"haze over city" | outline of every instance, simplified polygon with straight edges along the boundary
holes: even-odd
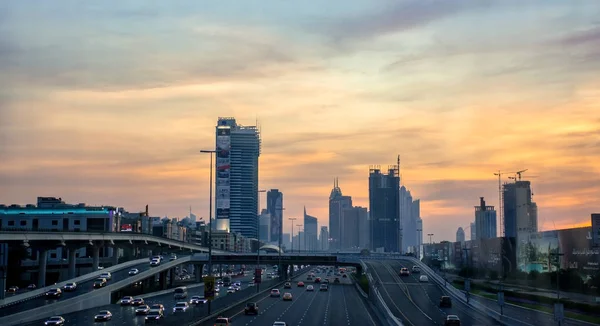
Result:
[[[392,165],[400,154],[402,181],[420,201],[425,233],[434,233],[436,239],[454,239],[457,226],[468,227],[481,196],[491,205],[498,206],[497,170],[514,171],[529,169],[522,177],[531,181],[541,230],[589,225],[590,214],[600,207],[600,79],[598,2],[531,1],[525,4],[514,1],[344,1],[344,7],[316,0],[293,5],[283,2],[246,1],[235,7],[213,2],[158,2],[147,8],[144,1],[131,1],[117,9],[106,3],[18,1],[0,4],[0,193],[3,203],[34,203],[36,196],[58,196],[70,202],[118,205],[135,212],[148,204],[152,215],[175,217],[188,216],[190,205],[195,214],[207,218],[209,159],[197,151],[214,147],[216,117],[234,116],[240,124],[261,126],[260,189],[279,188],[284,194],[285,218],[303,215],[303,207],[327,226],[328,198],[336,176],[344,195],[352,195],[355,205],[368,206],[368,169],[371,164]]]

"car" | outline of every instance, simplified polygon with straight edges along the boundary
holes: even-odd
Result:
[[[145,317],[145,323],[149,323],[158,322],[165,317],[162,310],[155,309],[151,309]]]
[[[62,294],[62,290],[59,288],[53,288],[49,290],[45,293],[46,298],[60,298]]]
[[[424,275],[421,275],[419,278],[419,282],[428,282],[428,276]]]
[[[101,274],[100,274],[99,278],[104,278],[106,280],[111,280],[112,278],[112,276],[110,272],[105,272]]]
[[[48,326],[52,325],[53,326],[60,325],[64,325],[65,323],[65,319],[61,316],[52,316],[44,322],[44,325]]]
[[[444,326],[460,326],[461,324],[461,322],[458,316],[456,315],[447,315],[445,320],[444,322]]]
[[[280,291],[278,290],[280,289],[272,289],[270,295],[272,297],[280,297],[281,295]]]
[[[173,261],[177,259],[177,255],[173,254],[172,256],[171,254],[170,261]]]
[[[283,301],[292,301],[293,298],[291,293],[287,292],[288,293],[284,293],[282,300],[283,298]]]
[[[190,304],[198,305],[199,304],[203,304],[207,303],[207,299],[206,299],[202,296],[192,296],[190,300]]]
[[[321,282],[321,278],[320,277],[316,277],[314,281],[316,283],[320,283]]]
[[[231,286],[227,289],[227,293],[235,293],[236,291],[234,287],[232,286]]]
[[[106,286],[106,281],[104,280],[96,280],[95,282],[94,280],[93,287],[94,289],[101,288]]]
[[[253,314],[258,315],[258,307],[257,303],[253,302],[248,302],[245,307],[244,314],[245,312],[245,315]]]
[[[219,316],[215,321],[215,322],[214,326],[230,326],[231,324],[231,322],[229,318]]]
[[[343,278],[347,278],[347,274],[343,274],[342,276]]]
[[[102,310],[104,311],[100,311],[97,315],[94,316],[94,321],[98,322],[101,321],[107,321],[112,319],[112,314],[111,312],[107,310]]]
[[[334,283],[340,283],[340,281],[339,277],[336,277],[334,281]]]
[[[32,290],[36,289],[38,287],[34,284],[29,284],[27,288],[27,289]]]
[[[19,289],[19,287],[17,286],[12,286],[8,288],[7,292],[10,293],[16,293]]]
[[[298,288],[299,287],[304,287],[305,286],[304,282],[300,281],[297,283]]]
[[[412,272],[415,273],[420,273],[420,267],[417,266],[413,266],[412,268]]]
[[[290,289],[292,287],[290,282],[286,282],[284,285],[285,290],[286,289]]]
[[[451,308],[452,306],[452,302],[450,297],[448,296],[441,296],[440,300],[439,307],[447,307]]]
[[[133,276],[133,275],[137,275],[139,272],[140,271],[136,268],[133,268],[129,270],[128,275]]]
[[[125,296],[120,300],[120,304],[123,305],[130,305],[134,298],[131,296]]]
[[[150,311],[150,307],[147,305],[145,304],[140,306],[135,309],[135,314],[138,315],[147,315]]]
[[[330,282],[329,279],[324,279],[322,282],[322,283],[327,284],[331,283]]]
[[[308,291],[314,291],[314,287],[312,285],[308,285],[306,289]]]
[[[239,282],[235,282],[234,281],[233,286],[241,287],[242,283],[241,285],[241,282],[237,281]]]
[[[281,321],[275,321],[273,325],[274,326],[287,326],[289,325],[285,322]]]
[[[140,298],[136,298],[132,300],[130,304],[133,306],[140,306],[145,304],[144,299]]]
[[[63,287],[63,290],[68,291],[75,291],[77,288],[77,283],[73,282],[68,282],[70,283],[66,283]]]
[[[184,302],[177,302],[173,308],[173,313],[180,312],[186,312],[189,307],[189,306],[187,302],[183,301]]]
[[[320,287],[320,291],[328,291],[328,285],[326,284],[321,284]]]
[[[152,304],[151,306],[151,310],[159,310],[161,313],[164,312],[164,305],[162,304]]]
[[[401,268],[400,273],[399,275],[402,276],[409,276],[410,274],[409,270],[407,269],[409,268],[403,268],[405,267]]]

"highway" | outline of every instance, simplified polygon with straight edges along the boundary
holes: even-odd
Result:
[[[501,325],[496,320],[478,312],[456,300],[452,300],[452,308],[439,308],[439,302],[441,295],[449,295],[443,288],[432,282],[422,283],[418,281],[421,274],[417,273],[401,277],[399,275],[400,268],[404,267],[412,269],[412,265],[404,261],[369,261],[368,263],[370,273],[377,282],[377,287],[383,299],[392,313],[406,325],[418,326],[423,325],[443,325],[447,315],[457,315],[460,319],[463,326]]]
[[[144,316],[136,316],[134,310],[136,308],[129,306],[122,306],[118,304],[112,304],[96,308],[84,310],[68,314],[62,315],[66,320],[66,325],[89,325],[94,323],[93,318],[100,310],[109,310],[113,315],[113,319],[107,322],[94,324],[100,325],[145,325]],[[207,305],[191,306],[187,312],[183,313],[179,313],[175,316],[172,311],[172,308],[176,302],[186,300],[174,300],[172,292],[160,294],[145,297],[145,303],[149,304],[160,303],[165,306],[165,320],[164,325],[173,323],[180,324],[185,322],[189,322],[207,315]],[[256,287],[248,287],[248,282],[252,279],[252,275],[231,279],[235,282],[242,281],[242,290],[231,294],[227,294],[227,289],[223,287],[220,291],[217,299],[212,302],[212,311],[224,308],[246,297],[256,293]],[[188,295],[187,302],[193,295],[203,295],[204,291],[203,285],[188,289]],[[49,316],[45,316],[41,320],[19,324],[24,326],[43,325],[43,323]],[[275,280],[265,281],[261,288],[280,282]]]
[[[236,326],[259,325],[271,325],[276,321],[285,321],[288,325],[309,326],[317,325],[330,326],[344,326],[348,325],[367,326],[375,326],[380,324],[366,305],[355,287],[349,278],[340,278],[341,284],[330,283],[329,291],[319,291],[319,285],[307,280],[303,276],[293,281],[291,289],[279,288],[282,294],[288,292],[293,294],[293,301],[283,301],[282,298],[272,297],[266,294],[252,300],[259,305],[259,315],[245,315],[242,307],[235,307],[223,314],[223,316],[232,318],[232,325]],[[314,285],[315,292],[308,292],[305,287],[298,287],[297,282],[302,279],[306,285]],[[202,324],[207,326],[215,324],[213,319]],[[322,273],[315,273],[316,276],[327,277]],[[330,276],[331,280],[336,276]]]
[[[44,297],[40,297],[16,304],[1,308],[0,311],[0,317],[2,317],[36,308],[44,305],[71,298],[93,291],[93,285],[95,278],[87,281],[78,283],[76,291],[69,292],[64,290],[60,299],[48,300]],[[129,277],[128,273],[131,268],[136,268],[141,272],[149,269],[149,263],[143,263],[133,266],[127,267],[111,273],[113,278],[107,282],[109,283],[113,283]]]

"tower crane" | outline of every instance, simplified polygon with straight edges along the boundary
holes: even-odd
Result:
[[[503,203],[502,188],[501,179],[503,174],[514,174],[518,172],[503,172],[499,170],[498,171],[498,172],[493,174],[498,177],[498,185],[499,205],[498,205],[500,220],[500,228],[502,236],[504,236],[504,224],[503,207]],[[525,171],[521,171],[519,172],[523,172]]]
[[[518,181],[521,181],[521,174],[524,172],[528,171],[528,169],[526,169],[519,171],[515,172],[518,176]]]

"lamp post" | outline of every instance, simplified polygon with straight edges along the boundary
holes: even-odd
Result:
[[[259,210],[257,217],[257,266],[255,272],[255,279],[256,277],[256,270],[260,269],[260,274],[261,280],[259,280],[259,282],[255,282],[257,293],[260,291],[260,281],[262,280],[262,270],[260,267],[260,219],[261,215],[260,208],[260,193],[262,192],[266,192],[266,190],[262,190],[262,189],[257,191],[258,195],[258,212]]]
[[[212,259],[212,237],[213,221],[212,214],[213,208],[212,210],[213,188],[213,153],[217,152],[214,150],[200,150],[200,153],[206,153],[210,154],[210,166],[209,189],[209,240],[208,247],[209,245],[208,270],[209,276],[213,276]],[[211,311],[211,300],[208,300],[208,315]],[[199,273],[202,274],[202,272]]]
[[[300,253],[301,244],[300,239],[300,232],[301,232],[300,228],[304,227],[303,226],[303,224],[297,224],[296,226],[299,228],[298,231],[298,253]]]
[[[429,236],[430,244],[432,244],[432,237],[434,234],[433,233],[429,233],[428,236]]]
[[[294,240],[293,242],[294,232],[294,221],[298,219],[296,218],[288,218],[288,220],[292,221],[292,225],[290,226],[292,226],[291,237],[291,251],[293,254]]]

